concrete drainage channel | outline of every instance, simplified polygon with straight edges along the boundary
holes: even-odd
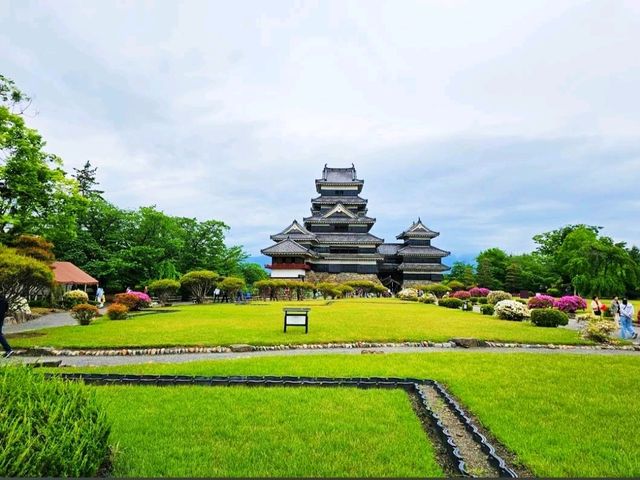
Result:
[[[182,385],[201,386],[312,387],[335,387],[399,389],[405,390],[411,398],[413,407],[423,424],[439,455],[440,463],[448,476],[490,477],[502,477],[517,478],[517,474],[497,452],[495,447],[491,444],[460,405],[442,385],[432,380],[378,377],[356,378],[265,376],[189,376],[68,373],[48,374],[47,378],[60,378],[98,385],[114,385],[171,386]]]

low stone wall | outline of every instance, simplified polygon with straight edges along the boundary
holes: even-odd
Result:
[[[312,282],[326,282],[341,283],[349,281],[371,281],[375,283],[380,283],[376,274],[364,274],[344,272],[336,274],[310,271],[305,275],[305,281]]]

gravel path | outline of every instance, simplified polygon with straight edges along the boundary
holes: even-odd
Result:
[[[13,356],[10,362],[62,361],[62,366],[97,366],[130,365],[150,363],[182,363],[206,360],[220,360],[283,356],[336,355],[360,355],[363,350],[387,353],[401,353],[428,354],[445,351],[510,354],[517,353],[540,354],[598,355],[639,355],[639,352],[619,350],[608,350],[529,348],[472,348],[466,349],[454,348],[387,347],[372,349],[298,349],[294,350],[216,353],[207,353],[160,355],[119,356],[40,356]]]

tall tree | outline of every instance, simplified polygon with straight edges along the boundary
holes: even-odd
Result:
[[[92,168],[90,161],[88,159],[81,169],[74,168],[75,174],[71,176],[76,179],[78,186],[78,190],[83,197],[89,197],[93,195],[99,196],[105,192],[95,188],[99,183],[96,179],[97,166]]]
[[[517,262],[511,261],[508,265],[506,269],[505,278],[505,290],[509,292],[515,292],[520,291],[522,287],[521,278],[521,269]]]
[[[476,284],[476,278],[474,269],[473,265],[460,261],[454,262],[448,275],[447,276],[447,280],[456,280],[461,282],[468,288]]]
[[[502,250],[498,248],[491,248],[482,252],[477,256],[478,272],[478,276],[480,277],[480,268],[481,264],[483,269],[482,276],[482,280],[488,284],[481,286],[495,290],[504,288],[506,277],[506,271],[508,263],[508,255]],[[480,282],[480,278],[477,281]]]

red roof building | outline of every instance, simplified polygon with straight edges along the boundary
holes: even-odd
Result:
[[[55,283],[71,286],[74,285],[78,285],[85,286],[85,290],[87,285],[98,285],[98,281],[75,265],[71,262],[55,261],[51,266],[53,270]]]

